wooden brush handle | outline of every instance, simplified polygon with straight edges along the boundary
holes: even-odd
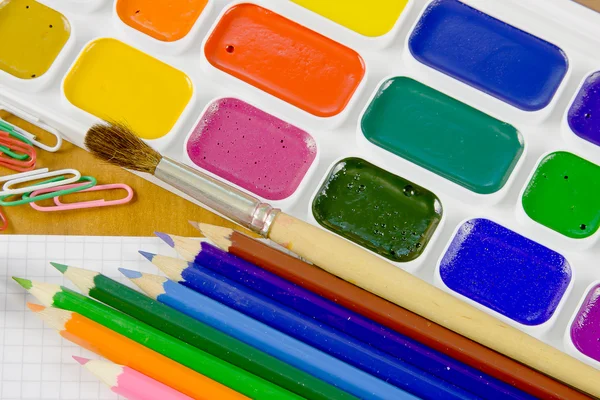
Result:
[[[599,371],[473,307],[342,238],[281,212],[276,218],[269,233],[269,238],[284,246],[323,269],[343,279],[460,334],[514,359],[558,380],[600,398],[600,371]]]

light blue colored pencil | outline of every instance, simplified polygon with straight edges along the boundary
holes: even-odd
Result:
[[[163,277],[120,268],[120,271],[150,297],[242,341],[318,378],[363,399],[393,400],[416,400],[416,397],[402,390],[299,341],[199,293]],[[141,253],[146,257],[153,258],[150,253]]]

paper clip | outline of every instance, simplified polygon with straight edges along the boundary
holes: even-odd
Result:
[[[19,178],[41,174],[49,171],[49,169],[47,168],[42,168],[34,170],[19,173],[2,176],[0,176],[0,182],[4,182]]]
[[[77,182],[81,179],[81,175],[79,171],[72,169],[64,169],[61,170],[38,174],[12,179],[4,183],[3,187],[3,191],[0,192],[0,196],[19,194],[28,193],[36,190],[61,186]],[[47,178],[50,177],[58,177],[63,178],[62,180],[43,183],[39,185],[35,185],[19,188],[12,189],[11,187],[17,184],[43,178]],[[63,175],[67,174],[72,174],[73,177],[65,179]]]
[[[35,167],[37,156],[35,149],[30,145],[21,142],[15,139],[10,138],[4,132],[0,132],[0,147],[4,147],[7,151],[0,151],[0,164],[16,171],[29,171]],[[23,153],[28,160],[24,159],[16,159],[12,158],[10,153],[14,153],[13,150]]]
[[[47,132],[56,137],[56,143],[54,146],[50,146],[38,141],[36,136],[25,130],[0,118],[0,122],[3,123],[2,126],[7,126],[12,129],[12,133],[18,134],[30,140],[33,145],[49,152],[55,152],[59,150],[62,145],[63,140],[59,131],[41,121],[40,119],[30,114],[0,102],[0,110],[5,110]]]
[[[100,185],[85,189],[80,191],[80,193],[105,190],[123,189],[127,192],[127,196],[121,199],[107,201],[103,199],[74,203],[62,203],[59,198],[66,194],[61,194],[54,197],[55,206],[40,206],[31,201],[30,206],[39,211],[48,212],[72,210],[90,208],[103,207],[126,204],[132,200],[134,193],[132,188],[125,184],[108,184],[104,185]],[[37,190],[30,194],[30,196],[36,196],[47,191],[45,188],[41,190]],[[66,189],[79,186],[79,184],[60,186],[61,189]]]
[[[8,135],[13,137],[27,144],[32,145],[33,145],[32,141],[30,139],[30,134],[26,135],[16,131],[15,127],[9,123],[5,121],[0,118],[0,132],[4,132]]]
[[[0,152],[1,152],[14,159],[22,161],[27,159],[30,156],[27,154],[19,154],[13,151],[8,147],[4,145],[0,145]]]
[[[37,196],[32,196],[32,193],[26,193],[22,195],[21,199],[10,201],[6,201],[4,200],[15,195],[10,194],[5,196],[0,196],[0,206],[16,206],[20,205],[48,199],[58,196],[65,195],[90,188],[95,186],[97,182],[95,178],[88,176],[82,176],[80,181],[87,181],[88,183],[69,185],[76,187],[66,188],[67,185],[43,189],[46,194],[42,194]],[[60,176],[52,179],[35,184],[35,187],[40,186],[45,183],[51,183],[56,182],[60,184],[64,182],[64,177]],[[42,191],[39,189],[38,193]]]
[[[22,161],[28,158],[32,158],[31,156],[35,151],[31,145],[25,142],[14,139],[10,137],[8,133],[0,131],[0,147],[2,147],[1,152],[14,159],[20,160]],[[22,152],[27,151],[26,153],[20,154],[16,154],[16,149]]]
[[[3,231],[7,229],[8,227],[8,220],[5,214],[1,208],[0,210],[0,231]]]

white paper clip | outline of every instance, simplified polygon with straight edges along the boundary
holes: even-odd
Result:
[[[40,148],[49,152],[55,152],[59,150],[62,145],[62,137],[59,131],[52,127],[44,123],[38,118],[30,114],[1,102],[0,103],[0,110],[4,110],[34,125],[39,128],[48,132],[56,137],[56,144],[53,146],[49,146],[37,140],[37,137],[33,134],[1,118],[2,121],[13,127],[15,131],[29,139],[35,146]]]
[[[15,179],[32,176],[34,175],[41,174],[48,172],[50,170],[47,168],[42,168],[34,170],[19,173],[2,176],[0,176],[0,182],[7,182]]]
[[[61,186],[77,182],[81,177],[80,172],[74,169],[65,169],[43,173],[32,174],[7,181],[3,186],[3,190],[0,194],[0,196],[20,194],[32,192],[36,190]],[[71,174],[73,177],[53,182],[12,189],[11,186],[30,181],[45,178],[54,177],[67,174]]]

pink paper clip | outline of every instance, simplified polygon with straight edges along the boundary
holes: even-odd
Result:
[[[60,196],[54,197],[55,206],[41,206],[34,203],[36,202],[29,203],[31,207],[39,211],[46,212],[62,211],[78,209],[92,208],[126,204],[132,200],[134,193],[132,188],[125,184],[108,184],[104,185],[99,185],[83,190],[79,193],[106,190],[123,189],[128,193],[127,196],[121,199],[107,201],[103,199],[74,203],[62,203],[60,200]],[[53,191],[68,189],[83,185],[80,183],[51,188],[38,190],[31,193],[29,197],[34,197],[39,194],[47,193]]]
[[[8,220],[2,209],[0,209],[0,231],[3,231],[7,229],[8,227]]]

